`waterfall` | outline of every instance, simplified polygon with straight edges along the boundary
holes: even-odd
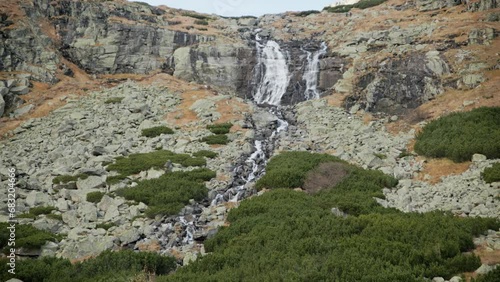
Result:
[[[268,104],[277,106],[280,104],[281,100],[287,89],[290,77],[289,78],[288,66],[286,58],[282,52],[278,43],[269,39],[265,44],[262,44],[259,36],[257,34],[256,41],[258,62],[257,67],[260,73],[260,82],[257,88],[257,90],[254,96],[254,101],[259,104],[267,103]]]
[[[308,63],[302,79],[306,81],[306,89],[304,94],[306,100],[318,99],[320,96],[317,90],[317,86],[319,71],[319,60],[320,56],[326,54],[327,49],[327,45],[323,42],[320,49],[313,54],[312,52],[306,50],[307,54],[307,61]]]

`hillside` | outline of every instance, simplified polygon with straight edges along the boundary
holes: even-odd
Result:
[[[496,0],[444,1],[411,0],[365,1],[316,11],[292,12],[254,17],[228,18],[137,2],[93,0],[3,0],[0,5],[0,182],[16,191],[3,193],[0,203],[0,225],[16,217],[18,276],[8,276],[6,267],[2,279],[15,277],[25,281],[50,281],[82,273],[77,280],[154,281],[202,281],[249,281],[253,279],[293,281],[447,281],[498,279],[500,260],[500,184],[499,180],[500,108],[500,9]],[[0,233],[1,248],[7,247],[7,228]],[[109,254],[104,251],[133,250],[137,253]],[[143,252],[155,252],[146,264]],[[93,268],[109,260],[108,268]],[[135,263],[120,265],[124,257]]]

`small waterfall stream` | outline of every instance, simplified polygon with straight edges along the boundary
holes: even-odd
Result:
[[[278,43],[269,39],[265,44],[261,42],[263,40],[256,34],[256,40],[257,56],[258,60],[257,69],[261,78],[254,96],[254,101],[258,104],[268,104],[278,106],[280,103],[282,98],[286,91],[290,79],[286,57],[282,52]]]
[[[303,78],[306,82],[305,100],[317,99],[320,98],[320,94],[318,93],[317,88],[319,72],[319,60],[320,56],[327,54],[327,45],[323,42],[320,49],[313,54],[311,51],[304,50],[307,54],[307,59],[308,63],[306,69],[304,73]]]

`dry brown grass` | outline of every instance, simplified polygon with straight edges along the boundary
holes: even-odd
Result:
[[[309,172],[306,177],[303,187],[306,192],[312,194],[316,193],[324,189],[332,187],[336,185],[342,181],[348,175],[348,171],[345,165],[341,163],[333,162],[329,162],[327,163],[323,163],[314,169]]]
[[[417,179],[422,181],[426,181],[432,184],[435,184],[441,181],[441,177],[445,176],[463,174],[469,167],[472,162],[456,163],[448,159],[429,159],[424,163],[424,167],[417,178]],[[421,156],[420,159],[424,159]]]

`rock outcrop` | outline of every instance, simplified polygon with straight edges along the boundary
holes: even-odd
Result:
[[[358,94],[360,98],[357,102],[365,107],[363,108],[368,111],[383,112],[393,114],[400,114],[404,113],[406,109],[412,109],[434,98],[443,92],[443,87],[440,78],[444,75],[450,72],[448,65],[439,55],[439,51],[430,51],[425,54],[421,53],[413,53],[404,58],[398,58],[385,60],[379,63],[375,68],[364,75],[360,76],[356,86]]]
[[[194,81],[198,83],[211,85],[219,88],[225,90],[230,93],[242,93],[247,94],[252,77],[253,66],[255,65],[255,59],[254,50],[247,46],[240,44],[232,44],[214,42],[200,45],[180,48],[174,52],[173,59],[167,66],[174,70],[173,75],[187,81]]]

